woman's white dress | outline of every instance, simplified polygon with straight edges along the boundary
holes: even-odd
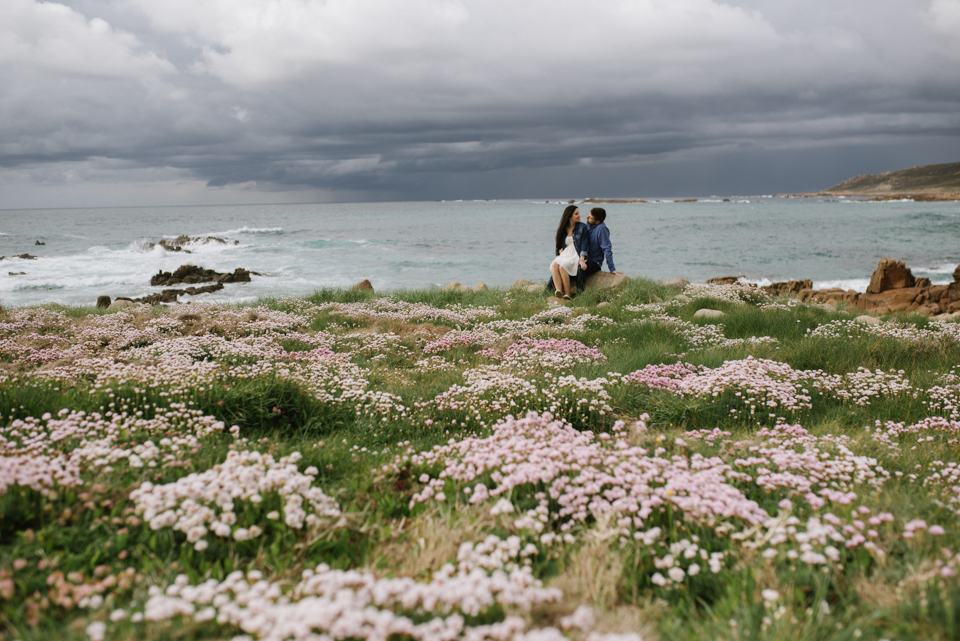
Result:
[[[571,276],[576,276],[579,265],[579,257],[575,248],[572,236],[566,236],[565,247],[561,253],[556,257],[554,261]]]

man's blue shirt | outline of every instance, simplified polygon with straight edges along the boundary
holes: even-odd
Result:
[[[602,267],[605,258],[608,267],[611,272],[616,271],[613,260],[612,248],[609,231],[605,223],[602,222],[595,225],[589,225],[589,252],[587,260],[598,263]]]

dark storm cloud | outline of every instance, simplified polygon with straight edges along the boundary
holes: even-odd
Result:
[[[808,190],[827,186],[851,175],[925,163],[955,161],[960,143],[960,0],[823,3],[743,0],[735,5],[706,0],[566,2],[560,0],[495,3],[466,0],[357,1],[282,0],[266,5],[256,0],[80,0],[64,4],[8,0],[0,12],[0,205],[116,204],[162,192],[164,202],[187,202],[201,197],[231,201],[285,198],[371,198],[539,197],[557,194],[610,195]]]

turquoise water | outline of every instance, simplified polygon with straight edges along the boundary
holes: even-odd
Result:
[[[0,287],[0,303],[9,306],[44,303],[90,304],[100,295],[138,297],[161,289],[149,287],[150,275],[189,263],[226,272],[241,267],[264,273],[251,283],[227,285],[221,292],[181,300],[250,301],[264,295],[307,294],[321,287],[347,287],[366,277],[378,291],[402,288],[424,288],[456,281],[469,285],[507,286],[518,278],[543,281],[548,274],[555,231],[565,202],[481,201],[224,206],[0,211]],[[886,256],[905,259],[916,276],[928,276],[935,282],[949,282],[960,259],[960,203],[869,202],[834,200],[743,197],[724,202],[716,197],[689,203],[670,201],[606,205],[617,268],[625,273],[659,279],[681,276],[695,282],[722,275],[743,275],[755,283],[811,277],[817,287],[838,286],[863,291],[878,260]],[[232,243],[193,246],[191,255],[146,249],[144,244],[180,235],[225,237]],[[37,261],[10,257],[24,252],[38,256]]]

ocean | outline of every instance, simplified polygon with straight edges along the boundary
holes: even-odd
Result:
[[[99,295],[139,297],[162,290],[149,284],[152,275],[187,263],[226,273],[239,267],[262,273],[249,283],[227,284],[223,290],[194,297],[182,296],[181,301],[251,302],[266,296],[304,295],[325,287],[347,287],[368,278],[378,292],[400,289],[441,287],[454,280],[466,285],[508,286],[519,278],[543,282],[549,274],[553,239],[565,201],[492,201],[422,202],[34,210],[0,210],[0,304],[8,307],[49,303],[92,305]],[[751,197],[702,198],[694,202],[665,201],[606,205],[616,267],[627,275],[661,279],[680,276],[697,283],[716,276],[741,275],[755,283],[811,278],[816,286],[864,290],[880,257],[903,258],[916,276],[927,276],[935,283],[949,283],[960,260],[960,202],[867,202],[850,199]],[[166,251],[155,243],[182,235],[221,238],[228,242],[189,245],[190,254]],[[38,257],[33,260],[14,257],[26,253]],[[591,205],[581,205],[584,220]]]

